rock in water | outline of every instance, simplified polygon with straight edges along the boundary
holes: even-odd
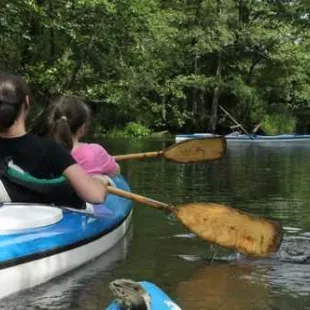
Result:
[[[113,295],[121,310],[150,310],[150,297],[146,291],[139,283],[129,279],[118,279],[113,281],[108,285],[111,290]]]

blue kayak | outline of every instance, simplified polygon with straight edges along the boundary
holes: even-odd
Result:
[[[260,143],[273,142],[271,143],[278,142],[310,142],[310,135],[287,134],[277,135],[258,135],[236,134],[230,134],[225,136],[227,142],[249,142],[251,143],[255,142]],[[179,142],[190,139],[214,137],[215,136],[220,136],[215,134],[207,133],[197,133],[195,134],[184,134],[176,135],[175,140]]]
[[[157,286],[151,282],[141,281],[142,282],[138,282],[145,290],[149,296],[149,306],[146,310],[181,310],[181,308],[164,292]],[[121,310],[120,306],[119,305],[116,301],[114,301],[105,309],[108,310]],[[131,308],[129,309],[133,309],[135,308]]]
[[[130,200],[109,193],[104,204],[92,205],[94,212],[91,214],[74,209],[57,207],[49,205],[14,203],[3,203],[0,208],[0,298],[37,285],[50,280],[84,264],[107,251],[121,239],[127,231],[131,221],[132,209],[132,204]],[[128,184],[122,176],[116,176],[113,180],[117,188],[130,191]]]

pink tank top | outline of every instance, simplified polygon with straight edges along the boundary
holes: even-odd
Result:
[[[81,143],[77,148],[73,149],[71,153],[73,157],[80,166],[90,175],[95,174],[104,174],[108,175],[114,172],[117,168],[117,164],[112,156],[108,154],[104,148],[98,144]]]

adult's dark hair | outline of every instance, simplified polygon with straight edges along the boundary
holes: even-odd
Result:
[[[22,104],[26,102],[26,96],[30,96],[30,91],[26,83],[19,77],[11,74],[5,73],[0,73],[0,131],[3,132],[7,131],[14,123],[18,116],[21,111]]]
[[[85,124],[87,125],[90,119],[90,110],[88,106],[79,97],[70,95],[65,95],[53,100],[50,105],[47,112],[47,119],[48,135],[53,138],[59,143],[71,150],[73,145],[72,135],[75,135],[80,128]]]

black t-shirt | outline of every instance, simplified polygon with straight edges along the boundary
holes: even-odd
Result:
[[[24,136],[13,138],[0,138],[0,163],[7,157],[11,157],[14,163],[35,177],[49,179],[61,176],[66,168],[76,163],[69,151],[51,139],[41,137],[31,134],[25,134]]]

